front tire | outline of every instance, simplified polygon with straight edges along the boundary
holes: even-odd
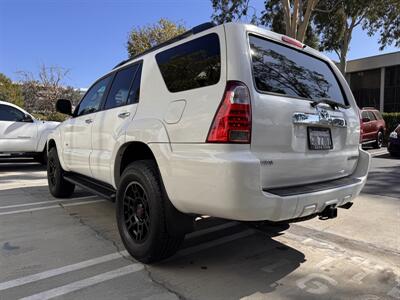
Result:
[[[384,136],[382,131],[379,131],[377,135],[376,140],[374,144],[374,148],[376,149],[380,149],[382,147],[383,143]]]
[[[63,175],[64,171],[61,166],[58,156],[57,149],[54,147],[50,149],[48,154],[47,167],[47,172],[48,184],[50,192],[54,197],[59,198],[67,198],[69,197],[74,193],[75,185],[64,179]]]
[[[184,238],[184,233],[171,235],[168,229],[168,214],[166,209],[169,200],[164,191],[159,173],[155,162],[150,160],[141,160],[132,163],[126,167],[121,177],[121,180],[117,191],[116,208],[116,213],[118,228],[123,242],[128,252],[137,260],[144,263],[152,263],[168,257],[174,254],[179,248]],[[179,218],[172,221],[179,223]]]

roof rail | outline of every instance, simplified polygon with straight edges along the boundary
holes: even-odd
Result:
[[[124,64],[139,57],[154,51],[160,48],[178,41],[183,39],[187,37],[201,32],[216,26],[215,23],[211,22],[207,22],[205,23],[204,23],[194,27],[180,35],[168,40],[148,49],[143,52],[138,54],[123,61],[116,65],[113,69],[115,69]]]

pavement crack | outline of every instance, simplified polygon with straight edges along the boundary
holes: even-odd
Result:
[[[185,300],[188,298],[186,298],[182,295],[169,287],[163,282],[155,279],[151,271],[147,265],[144,265],[144,269],[151,281],[158,286],[165,290],[174,295],[179,299]]]
[[[113,246],[123,259],[130,263],[137,263],[131,256],[127,255],[124,253],[124,249],[121,249],[119,245],[112,239],[107,237],[103,233],[84,221],[83,218],[78,215],[73,215],[69,214],[65,207],[60,203],[59,202],[60,207],[66,212],[67,212],[70,217],[72,217],[80,223],[80,225],[84,226],[88,228],[93,231],[96,235],[97,236],[106,241],[112,244]]]

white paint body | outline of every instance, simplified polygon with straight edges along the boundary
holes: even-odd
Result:
[[[22,113],[32,118],[32,122],[26,122],[4,121],[0,120],[0,154],[7,154],[40,153],[44,151],[48,135],[51,131],[59,125],[59,122],[50,122],[37,120],[31,115],[17,106],[7,102],[0,101],[1,106],[2,105],[10,106],[18,110]]]
[[[90,114],[70,119],[61,124],[49,137],[56,142],[61,164],[65,170],[80,173],[102,181],[117,188],[119,179],[115,162],[121,148],[129,142],[141,142],[147,144],[155,156],[168,196],[176,208],[182,212],[240,220],[268,220],[275,221],[286,220],[320,212],[329,204],[342,205],[353,200],[360,192],[366,181],[371,156],[359,147],[360,132],[358,110],[351,91],[341,73],[327,57],[308,47],[302,50],[327,62],[333,70],[351,106],[347,109],[339,108],[334,113],[347,121],[347,128],[331,128],[334,147],[331,151],[312,151],[307,148],[307,126],[292,123],[293,112],[315,113],[309,102],[281,96],[257,93],[253,83],[248,33],[253,33],[281,43],[281,35],[250,25],[228,23],[212,28],[151,52],[127,64],[142,60],[143,64],[139,103]],[[220,41],[221,55],[221,76],[218,83],[211,86],[174,93],[168,91],[155,59],[155,54],[209,33],[217,33]],[[250,91],[252,110],[252,131],[251,144],[213,144],[205,142],[212,122],[220,103],[228,80],[237,80],[246,84]],[[295,186],[334,179],[342,177],[352,177],[360,179],[359,183],[311,193],[283,197],[263,191],[271,188]],[[121,120],[116,116],[121,112],[129,112],[131,117]],[[261,163],[265,161],[273,161],[273,165]],[[84,121],[88,119],[94,121],[88,125]]]

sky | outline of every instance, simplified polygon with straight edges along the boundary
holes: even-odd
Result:
[[[210,0],[34,0],[0,0],[0,72],[16,81],[20,79],[17,71],[25,71],[37,74],[40,65],[57,66],[70,70],[63,84],[79,88],[87,88],[97,79],[121,61],[127,58],[126,44],[129,32],[133,27],[148,25],[154,23],[161,18],[167,18],[173,21],[182,23],[187,27],[192,27],[211,20],[212,8]],[[387,47],[383,52],[379,51],[378,36],[370,37],[358,27],[353,34],[349,55],[348,59],[353,59],[380,54],[398,51],[396,47]],[[259,14],[262,10],[264,0],[251,0],[252,5]],[[337,60],[336,53],[327,53],[330,58]]]

